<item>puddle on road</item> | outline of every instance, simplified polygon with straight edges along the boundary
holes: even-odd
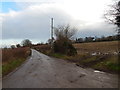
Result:
[[[94,56],[98,54],[97,53],[95,52],[90,55]]]
[[[104,72],[96,70],[93,72],[98,73],[104,73]]]
[[[96,70],[95,70],[94,72],[101,72]]]

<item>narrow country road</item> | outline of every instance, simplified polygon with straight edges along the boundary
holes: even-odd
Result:
[[[117,75],[113,75],[108,73],[100,72],[94,72],[94,70],[92,69],[87,69],[81,68],[77,66],[73,63],[68,62],[64,60],[53,58],[47,56],[33,49],[32,50],[32,55],[29,60],[28,60],[18,69],[14,72],[8,75],[7,77],[3,78],[2,85],[3,83],[3,88],[117,88],[118,86],[118,79]]]

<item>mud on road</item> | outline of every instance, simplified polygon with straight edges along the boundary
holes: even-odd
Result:
[[[117,88],[118,86],[118,76],[116,75],[111,74],[103,72],[94,72],[94,70],[92,69],[87,69],[79,67],[72,63],[70,63],[64,60],[53,58],[47,56],[33,49],[32,50],[32,55],[30,59],[26,62],[17,70],[13,73],[4,78],[3,79],[3,84],[2,82],[3,88]]]

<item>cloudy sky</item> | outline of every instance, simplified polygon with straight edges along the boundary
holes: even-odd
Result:
[[[47,42],[47,41],[50,37],[50,20],[53,16],[54,20],[54,26],[56,27],[59,25],[69,24],[72,26],[77,28],[78,30],[77,34],[76,32],[76,37],[96,36],[101,37],[99,36],[105,35],[103,36],[114,35],[115,33],[115,26],[111,25],[113,24],[108,24],[103,17],[103,16],[105,12],[108,8],[108,5],[112,3],[112,0],[2,0],[0,3],[1,8],[3,8],[0,11],[0,28],[2,32],[2,39],[0,39],[2,42],[0,45],[10,45],[19,43],[23,40],[25,39],[29,39],[34,43]]]

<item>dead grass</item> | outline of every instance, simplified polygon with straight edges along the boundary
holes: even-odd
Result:
[[[89,53],[98,52],[103,53],[107,53],[112,54],[110,53],[118,52],[118,41],[110,41],[108,42],[99,42],[85,43],[73,44],[76,49],[77,49],[78,53],[87,53],[85,52]]]
[[[29,52],[29,48],[18,48],[14,49],[3,49],[2,52],[2,62],[5,63],[11,61],[12,59],[21,58],[26,58],[28,56]]]
[[[4,76],[13,70],[17,67],[21,65],[26,59],[30,54],[31,53],[30,48],[26,47],[22,48],[18,48],[12,49],[3,49],[2,52],[2,75]]]

